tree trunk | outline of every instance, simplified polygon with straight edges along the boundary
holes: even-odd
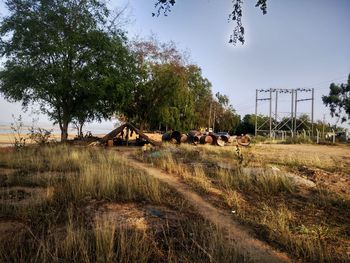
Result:
[[[140,131],[139,129],[141,135],[142,134],[143,134],[144,127],[145,123],[142,121],[141,120],[140,127]]]
[[[68,122],[64,122],[62,126],[61,127],[61,142],[66,142],[68,138]]]
[[[83,138],[83,130],[84,122],[79,122],[79,137],[82,138]]]

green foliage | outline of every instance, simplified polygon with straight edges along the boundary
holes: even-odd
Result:
[[[255,132],[255,123],[256,115],[254,114],[248,114],[244,116],[238,128],[237,129],[237,134],[254,134]],[[257,117],[257,124],[260,130],[269,130],[269,116],[259,115]]]
[[[220,131],[226,131],[232,134],[236,133],[238,125],[239,125],[240,121],[240,116],[236,114],[236,112],[233,107],[233,106],[229,104],[229,99],[226,95],[220,94],[219,92],[215,94],[217,101],[213,101],[212,106],[214,107],[212,107],[214,111],[214,123],[215,131],[219,132]]]
[[[121,101],[126,102],[125,98],[129,87],[133,81],[133,60],[126,46],[126,40],[124,34],[108,22],[112,18],[109,11],[104,3],[92,0],[65,1],[15,0],[8,0],[6,4],[9,15],[2,19],[0,29],[0,53],[5,59],[4,68],[0,73],[0,91],[9,101],[22,101],[24,108],[32,103],[39,104],[41,111],[56,123],[58,123],[61,130],[61,139],[66,141],[68,124],[75,118],[87,120],[109,117],[111,113],[120,107]]]
[[[146,41],[135,41],[133,44],[133,50],[137,60],[138,80],[132,92],[132,103],[126,106],[123,111],[127,118],[140,125],[142,130],[146,126],[155,129],[160,127],[181,130],[187,130],[193,128],[198,128],[207,124],[209,112],[209,106],[212,100],[211,83],[202,76],[201,70],[198,66],[186,64],[185,57],[176,47],[173,42],[167,43],[159,43],[156,39],[151,39]]]
[[[212,85],[209,80],[202,76],[202,70],[198,66],[194,65],[190,65],[187,67],[188,75],[188,85],[191,92],[190,96],[193,101],[193,110],[192,115],[193,113],[192,127],[189,128],[207,127],[208,123],[208,119],[210,119],[210,106],[213,100],[212,90],[211,89]]]
[[[287,144],[312,144],[313,142],[308,136],[300,135],[295,135],[297,136],[289,137],[287,138],[284,143]]]
[[[330,112],[332,117],[336,117],[342,121],[340,122],[345,122],[350,120],[350,74],[349,74],[347,83],[342,83],[344,84],[337,85],[333,83],[330,86],[329,96],[322,96],[323,103],[328,107],[330,108]]]

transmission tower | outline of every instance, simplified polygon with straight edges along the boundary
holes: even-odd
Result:
[[[282,134],[282,137],[288,134],[292,136],[297,132],[299,127],[303,124],[307,127],[307,131],[313,136],[314,107],[314,89],[257,89],[256,92],[255,115],[255,135],[256,137],[259,133],[268,134],[271,138],[278,134]],[[259,102],[268,100],[269,104],[269,111],[268,118],[262,123],[258,123],[259,107]],[[290,112],[283,112],[279,111],[280,94],[291,94],[287,102],[290,103]],[[306,113],[298,112],[298,103],[306,101],[311,101],[311,112]],[[309,116],[311,121],[311,127],[307,126],[306,120],[305,119],[298,123],[297,120],[302,114]],[[306,95],[311,92],[311,97],[306,97]],[[267,123],[269,128],[266,129]],[[265,94],[265,96],[261,96],[261,94]],[[274,111],[273,108],[273,103],[274,105]]]

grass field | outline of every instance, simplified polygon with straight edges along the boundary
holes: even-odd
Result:
[[[28,147],[17,151],[7,148],[0,149],[0,262],[243,262],[249,262],[249,256],[241,253],[232,242],[228,242],[223,232],[199,216],[179,195],[157,180],[129,166],[127,162],[114,151],[57,145],[59,146]]]
[[[136,158],[152,164],[178,176],[196,191],[200,193],[217,206],[232,211],[238,221],[254,230],[256,236],[268,242],[273,246],[287,252],[291,257],[307,262],[348,262],[350,258],[350,150],[349,146],[286,145],[267,145],[261,144],[247,148],[200,146],[183,145],[176,147],[169,145],[160,151],[137,154]]]
[[[40,147],[32,146],[16,150],[12,148],[0,148],[0,262],[254,262],[250,255],[238,247],[234,240],[229,239],[223,229],[206,220],[174,189],[143,171],[136,169],[122,154],[124,150],[54,144]],[[178,178],[215,207],[230,214],[233,222],[238,222],[253,235],[276,249],[287,253],[292,261],[313,262],[350,262],[350,191],[349,164],[350,148],[345,146],[285,145],[255,145],[247,148],[184,145],[179,146],[169,145],[148,151],[134,150],[133,157]]]

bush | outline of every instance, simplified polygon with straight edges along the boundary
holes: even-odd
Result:
[[[311,144],[314,142],[308,137],[306,137],[302,135],[298,135],[293,137],[288,137],[285,141],[284,143],[287,144]]]
[[[40,127],[36,128],[33,126],[32,126],[29,131],[29,139],[34,142],[38,144],[44,144],[48,143],[50,138],[52,134],[52,130],[48,130]]]

